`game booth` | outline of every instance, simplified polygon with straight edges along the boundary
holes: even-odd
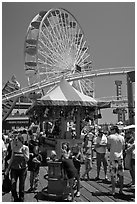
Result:
[[[92,122],[94,122],[94,118],[96,111],[98,108],[98,102],[93,98],[83,94],[74,88],[63,78],[62,78],[58,85],[57,85],[50,91],[46,95],[41,98],[36,100],[28,110],[27,114],[31,119],[34,123],[35,121],[39,122],[41,131],[45,133],[45,140],[44,140],[47,157],[50,157],[51,150],[55,150],[57,154],[57,158],[60,159],[61,157],[61,150],[63,143],[67,143],[72,151],[76,151],[77,146],[82,144],[83,140],[81,137],[82,121],[85,117],[89,116]],[[48,195],[54,195],[59,197],[60,196],[64,198],[68,193],[66,182],[65,180],[62,180],[61,166],[61,162],[48,162],[48,184],[47,191]],[[102,103],[101,106],[105,106]]]

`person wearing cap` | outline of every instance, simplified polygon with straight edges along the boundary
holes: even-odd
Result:
[[[97,178],[96,176],[95,180],[99,180],[100,179],[99,177],[101,165],[102,162],[103,164],[105,177],[105,181],[108,181],[107,174],[107,164],[108,166],[106,158],[107,140],[107,138],[102,129],[100,127],[98,130],[98,134],[96,138],[94,140],[94,144],[95,144],[94,148],[96,152],[96,156],[97,168]]]
[[[19,134],[15,136],[12,144],[12,153],[8,168],[7,169],[5,173],[5,176],[8,175],[8,174],[11,169],[11,190],[12,196],[14,200],[14,202],[23,202],[24,200],[24,192],[25,182],[27,174],[27,163],[29,159],[29,150],[28,146],[24,145],[24,139],[21,134]],[[17,189],[17,181],[19,178],[19,196],[18,198]]]
[[[119,175],[119,181],[120,187],[119,194],[123,194],[123,175],[124,171],[123,156],[123,151],[125,147],[125,141],[124,137],[119,134],[119,130],[118,126],[112,126],[110,129],[111,135],[108,136],[108,148],[110,151],[110,157],[109,155],[110,163],[110,172],[111,176],[112,190],[111,194],[114,195],[115,195],[115,191],[116,179],[117,175]]]

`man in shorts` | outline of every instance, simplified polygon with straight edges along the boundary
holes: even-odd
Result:
[[[108,136],[108,148],[110,151],[110,172],[111,176],[112,190],[112,195],[115,195],[115,191],[116,177],[119,173],[120,189],[119,194],[123,194],[123,174],[124,170],[123,159],[123,151],[125,147],[125,142],[124,137],[119,134],[119,130],[117,126],[112,126],[110,130],[111,131],[111,135]]]

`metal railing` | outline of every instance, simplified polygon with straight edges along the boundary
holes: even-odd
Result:
[[[89,71],[81,73],[76,73],[69,75],[62,75],[57,78],[51,80],[47,82],[45,81],[39,82],[37,83],[26,87],[10,93],[3,95],[2,96],[2,102],[3,102],[12,98],[16,97],[20,97],[22,95],[28,94],[32,92],[42,90],[42,89],[50,87],[55,85],[59,83],[61,78],[64,76],[65,78],[68,82],[80,80],[80,79],[93,78],[111,75],[122,75],[126,74],[131,71],[135,71],[135,67],[118,67],[116,68],[111,68],[103,69],[93,70],[89,72]]]

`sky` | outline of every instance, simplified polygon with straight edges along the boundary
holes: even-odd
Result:
[[[24,42],[28,26],[32,20],[40,11],[44,10],[48,11],[52,8],[63,8],[67,10],[72,14],[73,14],[83,29],[87,42],[90,48],[90,53],[93,63],[93,69],[97,70],[110,68],[117,67],[135,67],[135,3],[133,2],[2,2],[2,84],[6,83],[14,73],[22,88],[27,86],[27,81],[24,69]],[[122,95],[127,95],[125,76],[108,76],[95,79],[95,97],[99,98],[107,96],[116,96],[116,91],[115,80],[122,80]],[[117,122],[117,116],[112,113],[113,109],[102,110],[102,118],[98,123],[111,122]]]

